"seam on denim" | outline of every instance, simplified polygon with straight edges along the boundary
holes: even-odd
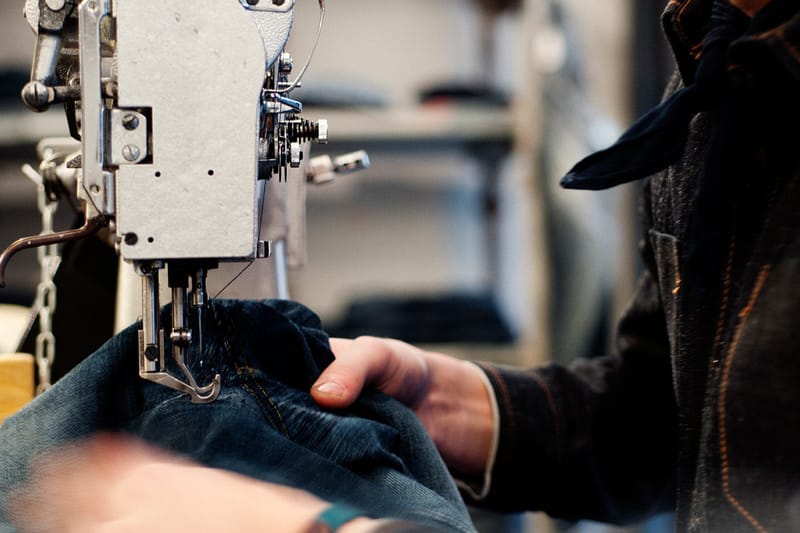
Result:
[[[723,279],[723,288],[720,306],[720,310],[715,328],[714,343],[712,354],[720,349],[723,343],[722,334],[725,320],[730,300],[730,291],[732,283],[732,278],[733,262],[735,254],[736,244],[736,237],[735,232],[731,239]]]
[[[728,383],[732,361],[745,322],[752,310],[755,301],[762,289],[766,278],[771,268],[770,263],[761,266],[752,292],[746,304],[738,314],[738,323],[729,347],[726,353],[717,406],[720,441],[721,469],[723,488],[723,493],[728,501],[759,531],[766,531],[762,525],[744,508],[731,492],[729,482],[729,460],[725,408],[726,404]],[[767,205],[764,227],[769,226],[771,213],[778,197],[781,182],[779,178],[773,183]],[[730,272],[733,254],[733,243],[732,241],[728,267],[726,271],[726,293],[730,282]],[[766,166],[763,150],[759,152],[762,166]]]
[[[722,343],[723,345],[722,333],[730,296],[732,266],[736,248],[735,231],[730,243],[723,277],[722,290],[720,301],[719,312],[716,323],[710,354],[711,359],[708,363],[707,368],[706,384],[705,391],[711,391],[715,375],[715,362],[718,362],[722,357]],[[697,493],[701,488],[696,484],[693,490],[693,495],[691,506],[691,513],[695,515],[700,513],[697,507],[699,500]],[[701,438],[705,440],[707,433],[706,429],[701,431]],[[707,399],[706,402],[711,401]]]
[[[768,264],[761,267],[755,286],[746,305],[739,314],[740,321],[738,324],[725,361],[719,395],[718,410],[722,483],[723,493],[728,501],[754,528],[763,533],[767,531],[763,525],[749,512],[733,493],[730,486],[729,469],[729,452],[727,438],[726,417],[725,409],[730,371],[737,346],[745,323],[751,312],[756,299],[760,294],[772,266]]]
[[[280,428],[285,437],[289,438],[289,432],[284,420],[276,404],[271,399],[264,388],[254,379],[252,377],[249,379],[243,380],[241,384],[242,388],[256,401],[261,409],[263,414],[268,417],[268,412],[271,411],[276,415],[280,424],[281,428]],[[261,393],[260,395],[250,387],[251,382],[257,387]],[[243,375],[244,373],[240,371],[239,375]],[[265,399],[269,405],[264,402]]]
[[[234,326],[228,321],[224,321],[220,314],[218,307],[215,305],[215,301],[213,299],[210,303],[213,318],[220,329],[220,334],[222,339],[222,343],[228,359],[238,367],[238,363],[235,358],[234,355],[233,347],[230,342],[231,335],[230,334],[230,328]],[[223,363],[226,361],[222,361],[219,363]]]

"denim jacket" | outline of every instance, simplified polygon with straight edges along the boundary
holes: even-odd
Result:
[[[800,118],[800,6],[796,0],[774,0],[751,21],[758,30],[730,44],[727,66],[740,115],[747,119],[744,166],[733,166],[718,191],[721,210],[729,215],[725,223],[693,224],[696,187],[705,170],[702,163],[713,123],[708,113],[700,113],[692,120],[689,141],[680,161],[643,182],[641,204],[643,270],[633,300],[618,325],[617,350],[613,355],[531,370],[483,364],[496,395],[500,416],[499,444],[489,494],[478,504],[512,510],[541,510],[557,517],[631,523],[660,511],[676,510],[676,529],[681,532],[800,531],[800,193],[798,125]],[[673,89],[691,82],[709,22],[712,0],[671,0],[661,20],[679,66]],[[702,232],[711,232],[722,245],[706,256],[716,268],[713,276],[699,276],[690,262],[690,250]]]

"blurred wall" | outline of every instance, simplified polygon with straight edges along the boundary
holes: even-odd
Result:
[[[315,82],[332,80],[347,83],[363,82],[367,87],[384,92],[390,105],[414,104],[419,89],[434,84],[453,81],[472,82],[489,77],[498,86],[512,91],[519,78],[519,58],[522,52],[517,45],[521,20],[517,14],[503,15],[498,22],[496,53],[490,73],[484,66],[481,54],[481,16],[473,2],[466,0],[405,0],[401,2],[380,2],[365,0],[336,0],[327,3],[326,19],[319,46],[307,75],[307,85],[312,86]],[[303,62],[317,29],[318,3],[311,1],[299,1],[296,5],[296,20],[291,46],[296,65]]]
[[[29,70],[34,41],[34,35],[30,27],[23,17],[24,5],[24,0],[3,0],[0,4],[0,64],[1,68],[16,67]]]

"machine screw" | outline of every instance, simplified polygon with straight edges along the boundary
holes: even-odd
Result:
[[[273,4],[273,5],[277,6],[281,6],[282,5],[285,3],[285,0],[272,0]]]
[[[30,109],[36,111],[43,111],[47,109],[52,100],[49,88],[42,81],[31,81],[24,86],[21,92],[21,96],[24,104]]]
[[[281,73],[288,74],[292,72],[294,64],[294,61],[292,57],[289,53],[284,52],[280,55],[279,60],[279,69]]]
[[[138,128],[139,124],[139,120],[137,116],[133,114],[126,114],[122,120],[122,124],[125,129],[130,131]]]
[[[260,0],[246,0],[248,4],[249,5],[254,6],[258,4]]]
[[[125,160],[132,162],[136,161],[140,155],[140,150],[138,146],[131,144],[124,146],[122,150],[122,154]]]

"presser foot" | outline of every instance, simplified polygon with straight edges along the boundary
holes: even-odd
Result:
[[[166,372],[140,372],[139,375],[144,379],[160,384],[187,394],[190,396],[192,403],[211,403],[217,398],[221,389],[221,379],[219,374],[216,375],[210,384],[201,387],[190,385]]]
[[[148,346],[145,350],[144,339],[144,332],[139,330],[139,374],[141,378],[173,389],[187,394],[193,403],[210,403],[217,399],[221,389],[221,375],[216,374],[210,384],[199,386],[188,367],[178,359],[178,364],[184,374],[186,382],[165,371],[163,344],[159,343],[158,353],[152,358],[153,346]]]

